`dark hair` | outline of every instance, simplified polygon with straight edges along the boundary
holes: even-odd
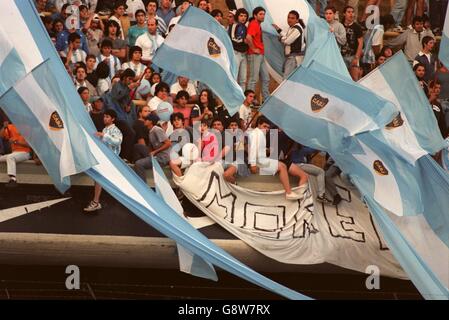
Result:
[[[161,81],[162,79],[161,74],[157,72],[154,72],[150,77],[150,84],[153,85],[154,85],[155,82],[153,82],[153,77],[157,75],[157,77],[158,75]]]
[[[100,62],[97,66],[95,73],[98,77],[100,79],[108,78],[110,74],[110,69],[109,65],[105,62]]]
[[[248,12],[245,8],[241,8],[237,10],[235,14],[235,16],[237,19],[239,15],[244,14],[248,17],[246,18],[249,18],[249,14]]]
[[[376,55],[375,58],[376,62],[380,57],[384,56],[382,57],[386,58],[385,55],[384,55],[381,53],[380,53]]]
[[[137,15],[140,13],[143,13],[146,17],[146,12],[143,10],[142,9],[138,9],[137,11],[136,9],[135,16],[137,19]]]
[[[79,11],[86,10],[87,9],[88,11],[88,7],[87,6],[82,4],[82,6],[81,4],[78,8]]]
[[[266,11],[263,7],[259,6],[255,8],[252,13],[253,15],[253,17],[260,13],[261,11],[266,12]]]
[[[86,63],[88,59],[92,59],[96,60],[96,56],[92,54],[88,54],[86,57]]]
[[[389,49],[393,51],[391,47],[387,46],[385,46],[381,49],[380,54],[380,55],[384,55],[386,58],[385,51]]]
[[[421,16],[415,16],[412,21],[412,24],[413,26],[416,22],[420,22],[424,23],[424,18]]]
[[[254,94],[256,93],[252,90],[250,89],[246,89],[244,93],[245,97],[252,93],[253,94]]]
[[[124,80],[125,78],[130,77],[134,78],[136,76],[135,72],[132,69],[128,68],[122,72],[120,76],[120,80]]]
[[[161,82],[156,85],[155,90],[155,95],[156,97],[158,93],[164,89],[167,90],[168,93],[170,93],[170,88],[168,84],[164,82],[161,81]]]
[[[188,100],[189,100],[190,96],[188,92],[184,90],[180,90],[177,94],[175,100],[179,100],[179,99],[184,97],[185,98]]]
[[[55,26],[57,23],[61,23],[63,26],[64,29],[64,21],[60,19],[55,19],[52,24],[52,28],[54,32],[56,32],[55,27]]]
[[[422,45],[424,46],[428,44],[431,40],[436,40],[433,37],[429,36],[424,36],[422,39]]]
[[[422,63],[417,63],[417,64],[413,66],[413,71],[415,71],[419,68],[417,67],[424,67],[425,70],[426,68],[426,66]]]
[[[115,120],[116,118],[117,120],[117,114],[115,110],[111,109],[107,109],[104,111],[104,115],[108,115]]]
[[[119,23],[114,20],[108,20],[105,24],[104,35],[105,37],[109,37],[110,36],[109,32],[109,28],[111,25],[116,27],[117,30],[116,33],[117,38],[121,33],[121,28],[119,24]]]
[[[129,50],[129,60],[132,60],[133,54],[136,52],[140,52],[142,55],[142,48],[139,46],[132,46]]]
[[[65,3],[61,8],[61,13],[65,13],[66,9],[71,5],[69,3]]]
[[[390,14],[379,17],[381,18],[380,19],[380,24],[386,27],[391,26],[395,24],[395,21],[392,15]]]
[[[270,125],[271,125],[271,122],[264,116],[260,116],[257,120],[257,126],[261,125],[262,124],[266,123]]]
[[[429,88],[435,88],[433,87],[437,85],[441,85],[441,84],[438,80],[431,80],[429,83]]]
[[[291,10],[288,14],[290,15],[291,14],[295,16],[298,21],[300,16],[298,12],[299,11],[294,10]]]
[[[87,87],[81,86],[77,91],[80,96],[84,91],[89,90]]]
[[[172,125],[173,123],[174,122],[176,118],[181,119],[184,124],[185,119],[184,114],[180,112],[175,112],[170,115],[170,121]]]
[[[112,48],[113,46],[112,41],[109,39],[105,39],[101,42],[100,49],[102,49],[106,47]]]
[[[71,33],[68,38],[68,42],[71,43],[75,42],[76,40],[80,40],[81,38],[81,37],[78,33],[74,32],[75,33]]]
[[[121,6],[124,6],[126,10],[127,6],[125,2],[126,1],[120,0],[118,1],[115,1],[113,8],[115,10]]]
[[[348,9],[353,9],[354,11],[354,7],[352,6],[348,6],[350,5],[346,6],[345,6],[343,10],[343,14],[345,14]]]
[[[213,110],[214,110],[216,106],[216,102],[213,95],[212,91],[208,89],[203,89],[200,93],[198,97],[198,103],[197,103],[200,107],[201,112],[203,112],[204,108],[204,107],[201,103],[200,99],[203,92],[207,92],[208,96],[208,100],[207,105],[208,109]]]
[[[149,0],[146,6],[147,8],[148,6],[148,4],[151,3],[155,3],[156,5],[156,11],[159,7],[159,4],[157,0]]]
[[[215,10],[212,10],[210,14],[211,14],[211,16],[215,18],[215,17],[219,15],[223,16],[223,12],[222,11],[218,9],[213,9]]]
[[[337,10],[336,10],[335,6],[330,5],[326,6],[326,7],[324,11],[330,10],[335,14]]]
[[[74,71],[75,75],[79,69],[84,69],[84,70],[87,74],[87,70],[86,67],[82,65],[78,65],[75,69]]]
[[[223,121],[219,118],[218,117],[214,117],[211,122],[211,124],[212,126],[215,122],[219,121],[222,125],[224,125]]]

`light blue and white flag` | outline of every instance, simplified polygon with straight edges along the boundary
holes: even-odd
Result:
[[[231,40],[226,31],[213,17],[201,10],[191,6],[183,15],[177,24],[169,34],[162,45],[157,51],[153,60],[154,64],[175,74],[185,76],[193,80],[197,80],[209,86],[222,101],[231,115],[235,114],[239,109],[245,98],[241,88],[237,82],[237,67]]]
[[[439,54],[439,58],[442,63],[448,68],[449,68],[449,5],[446,12],[446,14],[445,19],[442,36],[440,44]]]
[[[31,45],[30,51],[25,45],[29,39],[29,35],[18,32],[16,33],[11,33],[11,29],[19,30],[24,27],[26,27],[23,20],[21,21],[19,16],[12,11],[8,12],[0,12],[0,19],[4,19],[11,24],[5,24],[5,28],[0,25],[0,43],[2,44],[0,47],[0,97],[18,81],[33,69],[44,61],[43,58],[35,48]],[[18,18],[18,21],[13,23],[15,18]],[[17,28],[12,28],[13,26],[17,26]]]
[[[367,89],[355,83],[350,83],[330,74],[333,73],[323,66],[317,67],[320,71],[305,68],[301,66],[286,80],[278,88],[264,104],[261,111],[272,121],[284,130],[293,139],[307,146],[321,150],[342,150],[348,147],[345,143],[347,138],[363,132],[376,130],[391,122],[398,112],[393,104],[379,97]]]
[[[6,40],[5,47],[13,45],[9,50],[9,57],[3,61],[0,68],[10,71],[4,77],[0,78],[0,83],[13,86],[0,98],[0,105],[42,161],[57,188],[62,192],[68,189],[70,182],[69,177],[86,170],[96,163],[86,145],[86,141],[71,111],[74,105],[83,110],[82,103],[79,96],[70,102],[62,92],[63,87],[53,72],[53,63],[48,60],[48,55],[38,47],[30,31],[35,28],[40,29],[42,25],[27,20],[22,15],[18,7],[13,1],[9,1],[0,11],[1,30],[8,35],[10,41],[4,37],[0,40]]]
[[[442,165],[445,170],[449,173],[449,147],[447,147],[442,150]],[[446,138],[446,142],[448,143],[449,146],[449,138]]]
[[[96,130],[89,116],[79,103],[79,97],[59,57],[56,52],[36,10],[32,0],[3,0],[2,5],[2,11],[9,12],[15,10],[26,23],[27,30],[21,30],[30,34],[32,45],[38,47],[43,57],[47,60],[49,73],[40,76],[53,79],[47,79],[39,90],[47,94],[49,101],[66,101],[70,102],[59,105],[64,126],[70,135],[82,132],[78,142],[83,144],[79,150],[74,150],[73,156],[79,155],[87,149],[97,163],[92,164],[86,159],[80,164],[86,167],[91,167],[85,172],[98,182],[107,191],[133,212],[138,217],[194,254],[215,265],[255,284],[291,299],[310,299],[257,273],[241,263],[213,243],[189,224],[148,187],[125,163],[94,135]],[[29,119],[26,114],[16,113],[15,124],[25,126],[38,124],[48,119],[40,119],[40,110],[30,111],[35,119],[33,123],[27,124]],[[34,147],[37,152],[47,153],[47,147],[55,144],[47,134],[39,132],[35,134],[44,142]],[[59,163],[58,153],[51,150],[47,157],[40,159],[49,166]],[[17,96],[17,100],[10,97],[7,108],[13,108],[22,97],[20,92],[14,91]],[[66,114],[71,114],[76,121],[71,125]],[[74,138],[70,142],[73,149],[77,144]],[[5,27],[4,20],[0,20],[0,26]],[[50,86],[55,80],[59,86]],[[47,87],[53,88],[50,93]],[[36,73],[30,76],[37,77]]]
[[[394,151],[412,163],[426,154],[434,154],[439,151],[447,145],[442,137],[428,100],[420,86],[413,73],[407,60],[401,50],[379,67],[360,80],[359,83],[387,100],[391,101],[400,110],[400,116],[391,123],[381,130],[382,136],[387,140]]]
[[[244,5],[251,16],[253,8],[260,6],[266,9],[266,14],[264,23],[262,23],[263,37],[265,48],[265,57],[269,70],[271,76],[280,84],[283,80],[283,66],[285,59],[284,48],[279,39],[279,35],[272,25],[274,23],[278,25],[283,31],[289,28],[287,21],[288,13],[292,10],[297,10],[306,27],[306,54],[303,63],[304,66],[309,66],[313,61],[317,61],[321,64],[350,79],[349,73],[344,63],[334,36],[329,30],[328,24],[322,19],[318,17],[307,1],[303,0],[283,0],[281,6],[279,0],[245,0]]]
[[[369,131],[354,138],[363,148],[364,154],[338,154],[332,155],[341,169],[349,175],[350,179],[358,188],[369,207],[389,246],[400,263],[424,297],[428,299],[449,299],[449,293],[449,268],[449,213],[447,209],[449,205],[449,199],[442,194],[449,194],[449,176],[428,156],[423,157],[417,161],[415,166],[399,157],[395,152],[391,152],[388,145],[380,142]]]
[[[177,247],[180,266],[180,271],[196,276],[216,281],[218,280],[218,278],[213,265],[178,244]],[[175,211],[182,217],[184,217],[184,210],[165,175],[159,163],[155,157],[152,158],[153,168],[153,175],[157,194]]]

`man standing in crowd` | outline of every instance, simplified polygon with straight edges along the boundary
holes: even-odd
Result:
[[[136,41],[136,46],[142,47],[142,63],[143,63],[149,66],[150,65],[155,54],[157,49],[163,44],[164,38],[160,35],[157,32],[158,21],[153,17],[148,19],[147,24],[148,28],[148,32],[138,37]]]
[[[362,57],[363,41],[363,32],[361,27],[354,20],[354,8],[350,6],[346,6],[343,11],[344,18],[343,23],[345,27],[347,39],[347,43],[341,48],[341,52],[347,67],[354,81],[358,81],[361,77],[360,64],[360,58]]]
[[[289,12],[287,20],[288,21],[289,29],[286,31],[284,31],[275,24],[272,25],[277,31],[280,35],[280,40],[284,47],[284,52],[286,59],[283,66],[284,72],[284,79],[287,79],[290,74],[300,65],[304,59],[305,51],[305,34],[304,32],[305,26],[300,17],[298,12],[294,10]]]
[[[247,56],[248,46],[245,41],[247,36],[247,28],[246,24],[248,20],[248,12],[243,8],[236,10],[235,16],[237,21],[229,26],[228,30],[233,46],[238,72],[238,82],[244,92],[246,87],[247,75]]]
[[[338,44],[340,48],[346,44],[347,43],[346,30],[344,26],[338,21],[335,19],[336,9],[334,6],[329,6],[325,8],[325,19],[329,25],[330,26],[329,31],[335,35],[337,43]]]
[[[256,85],[259,79],[261,80],[262,96],[265,101],[269,96],[269,74],[264,59],[264,55],[265,51],[264,47],[262,30],[261,25],[264,21],[265,17],[265,9],[261,7],[256,7],[253,11],[253,18],[248,26],[247,37],[247,43],[249,47],[248,51],[249,79],[247,89],[255,91]]]
[[[413,18],[412,29],[408,29],[398,36],[388,41],[385,41],[385,45],[392,47],[400,46],[404,46],[404,53],[411,64],[415,59],[415,58],[422,49],[422,40],[425,36],[429,36],[435,38],[431,30],[424,30],[424,20],[421,16],[417,16]]]

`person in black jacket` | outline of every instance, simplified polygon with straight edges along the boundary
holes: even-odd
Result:
[[[248,46],[245,41],[247,32],[248,11],[243,8],[236,10],[235,19],[237,22],[229,26],[228,31],[232,41],[238,69],[238,82],[244,92],[246,90],[247,70],[247,56]]]

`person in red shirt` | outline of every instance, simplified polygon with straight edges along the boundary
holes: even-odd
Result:
[[[248,51],[249,79],[247,89],[255,91],[256,85],[260,77],[263,100],[266,100],[269,96],[269,74],[264,62],[264,52],[265,54],[263,39],[263,34],[261,24],[264,22],[266,10],[262,7],[256,7],[253,11],[253,17],[248,26],[246,41],[248,45]]]
[[[7,173],[9,177],[9,182],[7,185],[8,187],[12,187],[17,185],[16,172],[16,163],[21,162],[31,159],[31,149],[27,143],[22,135],[20,134],[15,126],[7,121],[5,121],[0,131],[0,137],[5,139],[9,141],[11,147],[12,153],[0,156],[0,162],[7,162]]]

